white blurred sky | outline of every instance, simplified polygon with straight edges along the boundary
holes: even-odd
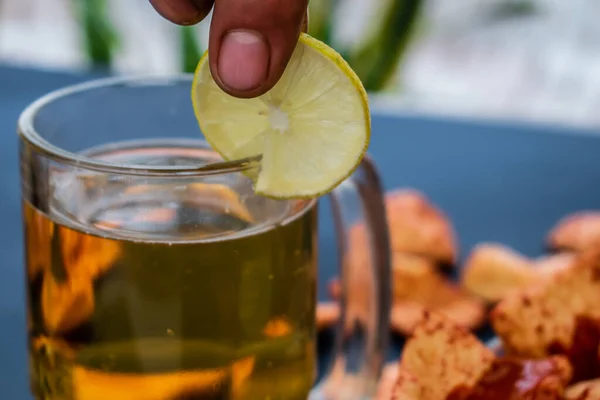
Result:
[[[489,17],[490,10],[498,3],[517,0],[428,0],[420,32],[399,72],[398,85],[376,100],[391,111],[418,112],[465,116],[534,120],[588,126],[600,125],[600,66],[600,0],[533,0],[541,10],[534,16],[494,22]],[[0,61],[16,64],[32,64],[54,69],[81,68],[85,63],[77,27],[71,12],[72,0],[1,0],[0,5]],[[112,21],[122,37],[114,68],[120,73],[171,73],[177,71],[179,61],[176,28],[157,15],[146,0],[108,0]],[[339,23],[336,37],[341,41],[358,40],[381,7],[373,7],[373,2],[386,0],[344,0],[343,6],[336,18]],[[206,40],[207,23],[203,23],[197,28],[202,41]]]

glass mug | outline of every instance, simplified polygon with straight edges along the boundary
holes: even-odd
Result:
[[[363,319],[344,312],[347,296],[342,297],[335,360],[327,377],[313,389],[316,367],[316,324],[317,201],[313,199],[282,201],[256,196],[245,173],[260,166],[252,159],[225,162],[204,143],[191,109],[189,76],[171,78],[111,78],[78,85],[49,94],[25,109],[19,121],[21,177],[26,240],[27,298],[31,388],[36,399],[69,400],[314,399],[367,399],[373,396],[385,356],[388,334],[389,290],[389,246],[381,188],[373,166],[367,157],[355,173],[331,194],[344,282],[354,275],[364,281],[366,290],[360,295]],[[348,268],[349,225],[358,220],[368,229],[361,247],[368,247],[368,259],[362,268]]]

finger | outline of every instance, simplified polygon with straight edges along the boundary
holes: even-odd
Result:
[[[153,6],[158,13],[171,22],[181,25],[192,25],[198,23],[206,17],[212,8],[214,0],[150,0],[151,5]]]
[[[263,94],[275,85],[283,73],[298,40],[303,19],[306,11],[308,0],[216,0],[211,27],[209,48],[211,72],[215,80],[223,90],[236,97],[249,98]]]

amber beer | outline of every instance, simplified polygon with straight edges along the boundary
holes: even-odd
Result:
[[[353,174],[329,194],[338,245],[326,250],[338,251],[343,289],[356,279],[364,280],[365,291],[344,294],[353,309],[339,313],[343,336],[337,338],[329,372],[316,385],[315,322],[317,239],[317,199],[272,200],[255,193],[252,180],[269,160],[257,156],[224,160],[204,141],[190,103],[190,76],[106,78],[53,91],[32,103],[21,113],[18,123],[20,172],[25,234],[29,358],[31,390],[37,400],[275,400],[373,399],[386,353],[390,298],[389,249],[382,186],[371,158],[365,156]],[[351,227],[363,223],[367,233],[359,244],[367,251],[360,268],[348,268]],[[307,166],[319,167],[309,157]],[[254,140],[241,146],[255,146]]]
[[[134,185],[119,185],[92,175],[72,178],[70,193],[75,193],[73,182],[88,201],[75,207],[64,207],[72,212],[55,212],[52,218],[24,201],[28,285],[29,339],[31,386],[37,400],[136,400],[267,399],[306,400],[314,382],[315,366],[316,207],[309,201],[286,202],[264,199],[246,205],[238,192],[221,183],[164,182]],[[101,194],[100,201],[93,201],[95,191]],[[75,201],[71,195],[61,201]]]

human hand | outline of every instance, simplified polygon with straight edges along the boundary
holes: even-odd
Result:
[[[179,25],[193,25],[203,20],[214,6],[209,37],[209,61],[212,75],[218,85],[226,92],[233,96],[244,98],[256,97],[265,93],[275,85],[282,75],[296,45],[301,30],[306,31],[308,0],[149,0],[154,8],[165,18]]]

